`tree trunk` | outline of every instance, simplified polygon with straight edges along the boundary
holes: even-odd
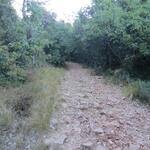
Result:
[[[22,13],[24,19],[26,15],[26,0],[23,0]]]

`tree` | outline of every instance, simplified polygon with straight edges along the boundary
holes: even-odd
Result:
[[[123,68],[127,71],[130,72],[131,76],[137,76],[142,77],[149,76],[150,72],[150,67],[149,69],[150,64],[149,60],[150,56],[150,40],[148,35],[150,34],[150,2],[145,0],[146,1],[136,0],[132,1],[128,0],[119,1],[109,0],[104,1],[100,0],[93,0],[93,4],[91,8],[83,9],[85,10],[80,11],[79,16],[76,20],[74,24],[74,31],[73,35],[75,44],[73,42],[74,48],[74,52],[73,50],[72,56],[74,60],[78,61],[82,60],[82,62],[92,66],[100,68],[104,70],[111,69]],[[147,72],[144,75],[143,72]]]

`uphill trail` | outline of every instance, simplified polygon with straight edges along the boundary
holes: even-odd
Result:
[[[53,112],[48,133],[44,137],[44,143],[48,145],[50,150],[150,150],[150,110],[148,107],[124,97],[119,86],[106,83],[102,76],[93,75],[91,70],[81,66],[81,65],[74,63],[68,63],[68,70],[67,70],[60,89],[60,95],[61,99],[56,106],[56,110]]]

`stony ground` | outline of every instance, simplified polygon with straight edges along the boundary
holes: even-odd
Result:
[[[138,102],[129,100],[129,99],[124,97],[119,86],[111,85],[110,83],[106,84],[104,79],[100,76],[94,76],[89,69],[84,68],[77,64],[70,63],[68,66],[69,68],[62,83],[60,91],[61,100],[57,106],[56,104],[57,109],[53,114],[51,119],[50,128],[48,132],[44,137],[44,142],[48,145],[50,150],[150,150],[150,109],[144,105],[140,105]]]

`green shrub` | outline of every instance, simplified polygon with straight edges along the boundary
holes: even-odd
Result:
[[[65,60],[62,55],[61,57],[61,53],[60,55],[59,51],[56,50],[56,51],[53,55],[49,54],[47,57],[46,61],[50,64],[54,65],[55,66],[63,66],[65,62]]]
[[[129,73],[123,69],[118,69],[114,71],[113,77],[114,81],[118,84],[118,83],[122,83],[124,85],[128,84],[129,82],[130,84],[130,79],[131,81]]]
[[[135,98],[139,98],[140,101],[149,103],[150,105],[150,82],[148,81],[144,81],[138,80],[140,81],[136,81],[132,83],[125,88],[125,93],[128,95],[132,95],[134,99]]]
[[[130,78],[130,74],[126,71],[123,69],[118,69],[114,70],[110,69],[108,69],[104,72],[103,70],[104,74],[104,76],[106,80],[111,82],[115,84],[127,85],[133,80]]]
[[[18,84],[20,82],[24,82],[26,79],[26,75],[25,71],[21,67],[17,66],[16,61],[18,57],[17,53],[13,52],[9,52],[8,47],[4,46],[0,46],[0,84],[3,85],[8,85],[9,83],[13,83]]]

